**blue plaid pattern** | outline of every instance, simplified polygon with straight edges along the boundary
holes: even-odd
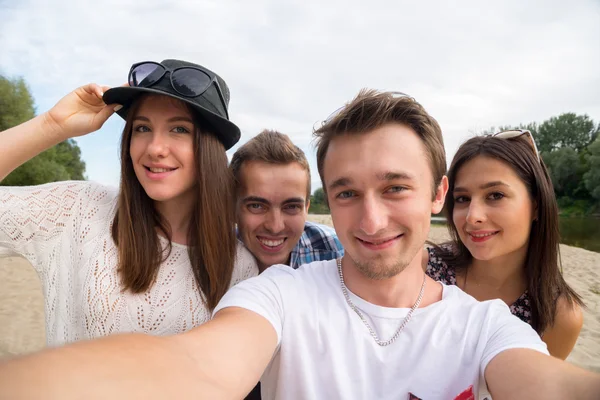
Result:
[[[337,237],[335,230],[325,225],[309,222],[305,222],[304,232],[301,236],[299,241],[292,251],[290,257],[290,266],[295,269],[302,265],[317,261],[322,261],[334,259],[343,256],[344,250],[340,242]]]

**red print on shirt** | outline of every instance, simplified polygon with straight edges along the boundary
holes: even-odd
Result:
[[[471,384],[471,386],[462,392],[453,399],[455,400],[475,400],[475,398],[473,390],[473,386]],[[409,393],[409,400],[424,400],[419,397],[411,393]]]

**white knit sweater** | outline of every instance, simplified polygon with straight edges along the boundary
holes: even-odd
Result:
[[[160,268],[157,281],[146,293],[136,294],[122,290],[117,272],[117,249],[111,237],[110,229],[117,207],[117,190],[88,181],[68,181],[29,187],[0,187],[0,254],[24,256],[33,266],[41,279],[45,300],[47,344],[51,346],[123,332],[139,332],[157,335],[165,335],[183,332],[210,320],[210,313],[204,305],[191,268],[186,246],[173,243],[172,252]],[[231,285],[255,275],[259,272],[254,258],[239,241]]]

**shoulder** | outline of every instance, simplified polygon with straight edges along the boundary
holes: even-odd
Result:
[[[243,244],[240,240],[237,240],[235,261],[234,262],[234,267],[231,281],[231,285],[234,285],[239,282],[258,275],[259,272],[257,263],[255,258],[250,252]]]
[[[452,309],[466,318],[471,319],[474,315],[478,321],[485,323],[493,323],[497,316],[503,316],[509,318],[510,320],[514,319],[520,322],[517,318],[514,318],[507,304],[500,299],[496,299],[484,301],[479,301],[463,291],[456,285],[451,285],[440,282],[444,285],[443,298]]]
[[[99,208],[104,208],[104,210],[112,210],[118,195],[118,189],[100,184],[92,181],[61,181],[32,186],[12,187],[0,187],[0,203],[16,208],[21,204],[26,203],[29,211],[36,209],[62,209],[71,211],[77,209],[79,213],[84,212],[89,209],[95,209],[93,215],[97,217],[105,215],[105,212],[97,212]]]
[[[581,306],[578,304],[569,302],[567,298],[563,295],[558,298],[556,305],[555,325],[559,324],[567,327],[581,329],[583,322],[583,312]]]
[[[343,249],[339,241],[336,233],[334,229],[328,226],[307,221],[305,224],[303,233],[300,239],[299,245],[303,247],[308,248],[331,251],[339,250]]]
[[[70,196],[80,196],[87,193],[100,192],[104,192],[116,195],[118,192],[117,188],[107,186],[91,181],[83,181],[64,181],[52,182],[44,184],[31,186],[8,186],[0,187],[1,190],[17,194],[21,193],[40,194],[52,194]]]
[[[554,324],[546,329],[542,337],[548,346],[550,352],[553,356],[564,359],[570,354],[575,344],[583,326],[583,312],[580,306],[576,303],[572,303],[563,295],[558,298],[556,308]]]
[[[316,261],[302,265],[295,269],[285,265],[275,265],[268,268],[258,276],[261,278],[268,279],[274,282],[280,287],[288,285],[292,286],[296,292],[301,291],[306,291],[319,290],[332,276],[337,277],[337,268],[336,259],[330,260]]]
[[[306,221],[304,227],[303,235],[309,238],[309,239],[318,238],[322,239],[325,238],[333,237],[337,238],[337,234],[333,228],[326,225],[316,223],[308,221]]]

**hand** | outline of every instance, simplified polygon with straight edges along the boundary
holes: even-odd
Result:
[[[102,86],[92,83],[78,88],[64,97],[51,109],[44,115],[47,123],[56,134],[65,139],[84,135],[99,129],[106,121],[119,107],[115,104],[111,105],[106,105],[102,99],[103,92],[110,88],[107,86]]]

